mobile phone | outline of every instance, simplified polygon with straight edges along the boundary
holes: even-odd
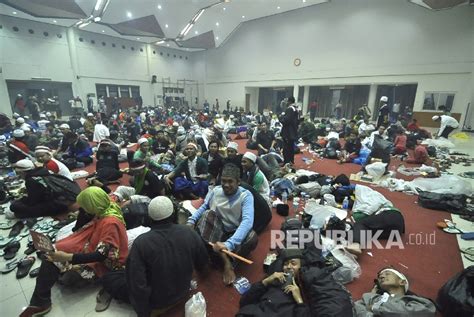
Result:
[[[285,279],[285,280],[282,285],[282,289],[284,289],[286,286],[291,285],[293,284],[294,274],[294,273],[295,272],[291,271],[287,273],[284,273]]]

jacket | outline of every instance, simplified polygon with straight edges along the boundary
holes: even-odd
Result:
[[[286,110],[284,115],[280,117],[280,121],[282,124],[282,128],[281,135],[283,139],[292,140],[296,140],[298,136],[298,126],[299,124],[298,113],[294,105],[290,105]]]
[[[180,163],[174,170],[174,172],[176,176],[177,177],[181,176],[182,173],[184,173],[187,179],[190,180],[192,179],[189,170],[188,163],[189,161],[190,160],[186,159]],[[208,162],[204,159],[201,157],[197,157],[196,168],[196,174],[199,175],[207,174],[208,172]]]
[[[131,303],[139,317],[150,316],[150,312],[154,309],[167,307],[188,295],[193,269],[202,270],[208,262],[208,253],[202,240],[196,232],[183,225],[167,223],[168,224],[154,224],[150,231],[137,237],[129,253],[126,265],[126,279],[129,290]]]
[[[25,198],[23,198],[26,204],[30,205],[34,205],[51,199],[49,190],[38,180],[37,176],[46,177],[52,174],[44,167],[40,167],[26,172],[25,177],[25,183],[26,191],[28,196]]]

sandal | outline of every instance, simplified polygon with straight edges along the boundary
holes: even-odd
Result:
[[[31,269],[35,262],[35,257],[33,256],[28,256],[20,261],[18,264],[17,269],[16,278],[19,279],[26,277]]]
[[[466,248],[462,248],[461,247],[460,252],[474,257],[474,247],[470,247]]]
[[[29,276],[32,278],[34,278],[38,276],[39,275],[40,267],[38,267],[34,269],[29,272]]]
[[[14,238],[6,237],[0,237],[0,248],[2,248],[9,244],[11,242],[12,242]]]
[[[20,248],[20,243],[17,241],[11,241],[4,249],[4,253],[5,251],[4,257],[6,260],[10,260],[14,258]]]
[[[19,262],[20,262],[20,258],[18,258],[6,263],[5,264],[4,266],[0,268],[0,272],[3,274],[6,274],[12,271],[17,267]]]
[[[23,221],[17,221],[12,228],[9,234],[9,237],[15,237],[19,235],[22,231],[25,225],[24,225]]]
[[[1,222],[0,225],[0,229],[9,229],[13,227],[16,222],[15,220],[8,220],[4,222]]]
[[[112,297],[106,290],[102,288],[99,292],[96,297],[96,304],[95,311],[97,312],[101,312],[107,310],[111,302],[112,298]]]

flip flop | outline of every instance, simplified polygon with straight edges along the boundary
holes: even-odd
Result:
[[[6,260],[10,260],[14,258],[20,248],[20,243],[17,241],[11,241],[4,249],[4,253],[5,251],[4,257]]]
[[[25,225],[24,225],[23,221],[17,221],[12,228],[9,234],[9,237],[15,237],[19,235],[22,231]]]
[[[95,311],[97,312],[101,312],[107,310],[111,302],[112,298],[112,297],[105,289],[101,289],[97,295],[96,298],[96,304]]]
[[[474,240],[474,232],[468,232],[466,233],[462,233],[461,235],[461,239],[466,240]]]
[[[5,264],[4,266],[0,268],[0,272],[3,274],[6,274],[14,270],[17,266],[21,259],[19,258],[18,258],[6,263]]]
[[[15,220],[8,220],[4,222],[1,222],[0,225],[0,229],[9,229],[13,227],[16,222]]]
[[[471,256],[474,256],[474,247],[469,247],[467,248],[462,248],[461,247],[460,252]]]
[[[456,227],[447,227],[443,229],[441,229],[445,232],[451,234],[461,234],[465,233]]]
[[[474,255],[466,254],[464,254],[464,257],[468,260],[472,262],[474,262]]]
[[[20,261],[18,264],[17,269],[16,278],[19,279],[26,277],[34,264],[36,259],[35,258],[34,256],[28,256]]]
[[[2,248],[9,244],[11,242],[12,242],[14,238],[6,237],[0,237],[0,248]]]
[[[38,276],[39,275],[40,267],[38,267],[30,271],[29,276],[32,278],[34,278]]]

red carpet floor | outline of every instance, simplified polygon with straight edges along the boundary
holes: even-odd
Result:
[[[404,249],[394,248],[387,250],[374,249],[365,251],[358,259],[362,269],[362,276],[346,286],[351,292],[354,300],[360,299],[362,294],[371,290],[376,273],[382,268],[391,265],[398,269],[406,275],[410,281],[410,289],[420,295],[435,299],[438,289],[452,276],[463,269],[457,242],[455,236],[444,232],[436,228],[436,223],[446,218],[450,218],[450,214],[446,212],[429,210],[416,205],[416,196],[409,195],[380,188],[376,188],[402,212],[405,218],[406,232],[403,237]],[[238,309],[238,304],[240,296],[234,288],[224,286],[221,273],[212,269],[206,276],[197,276],[198,287],[196,291],[201,291],[206,299],[208,316],[234,316]],[[270,241],[270,230],[279,228],[284,219],[273,210],[273,218],[267,229],[260,235],[257,249],[249,256],[255,263],[251,265],[242,264],[236,269],[237,276],[243,276],[254,282],[261,280],[264,276],[263,267],[263,260],[269,251]],[[348,175],[360,171],[360,166],[353,164],[338,165],[335,160],[317,159],[310,165],[306,165],[302,160],[303,156],[309,157],[308,152],[295,156],[296,168],[303,168],[327,175],[338,175],[342,173]],[[184,316],[184,303],[177,306],[163,316]],[[239,153],[245,153],[245,140],[239,140]],[[435,234],[435,245],[429,245],[427,235]],[[128,177],[123,177],[122,184],[128,184]],[[85,186],[85,180],[80,180],[81,186]],[[394,161],[391,165],[398,165],[399,161]],[[91,171],[95,168],[91,166],[87,170]],[[398,173],[397,177],[406,178]],[[418,238],[419,245],[414,245]],[[372,256],[368,255],[367,251],[371,252]]]

